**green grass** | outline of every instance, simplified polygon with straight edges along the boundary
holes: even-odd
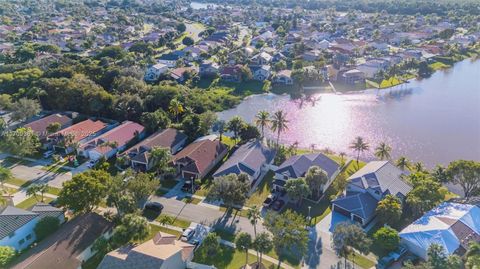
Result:
[[[236,241],[235,240],[235,235],[234,231],[230,230],[223,229],[219,228],[216,228],[214,232],[224,240],[232,242]]]
[[[63,161],[65,162],[59,162],[52,164],[48,166],[44,166],[40,169],[50,172],[55,173],[65,173],[70,172],[70,170],[63,167],[69,163],[68,161]]]
[[[176,186],[179,182],[174,179],[170,179],[170,178],[168,179],[162,179],[160,184],[161,186],[161,187],[165,188],[170,189]]]
[[[187,220],[176,218],[174,216],[170,216],[175,220],[169,225],[175,226],[181,228],[188,228],[190,226],[191,222]],[[161,215],[156,218],[156,221],[160,221],[164,215]]]
[[[226,212],[230,211],[231,214],[235,216],[247,217],[247,210],[240,210],[233,208],[226,209],[228,208],[220,205],[219,210],[222,212]]]
[[[295,256],[290,253],[289,253],[281,255],[281,259],[282,263],[285,263],[294,268],[300,268],[300,264],[301,258]],[[266,254],[266,255],[278,260],[279,260],[279,255],[272,249],[271,251]]]
[[[254,205],[260,206],[264,203],[263,202],[271,192],[271,188],[273,180],[274,175],[274,171],[269,171],[264,177],[262,181],[258,186],[254,193],[250,196],[246,202],[246,206],[250,207]]]
[[[16,207],[24,209],[28,209],[32,207],[37,203],[40,202],[36,200],[35,197],[32,196],[27,199],[16,205]],[[48,203],[55,199],[48,197],[44,197],[44,203]]]
[[[155,195],[158,196],[163,196],[168,193],[168,190],[162,189],[160,188],[156,190]]]
[[[436,71],[438,70],[445,69],[451,67],[451,66],[441,62],[437,62],[433,63],[429,65],[432,69]]]
[[[365,269],[368,269],[373,267],[374,265],[375,267],[375,262],[361,255],[357,254],[354,257],[351,253],[347,258],[348,260],[353,261],[354,261],[354,263]]]
[[[144,242],[154,237],[158,232],[162,232],[177,236],[179,239],[181,235],[181,232],[164,227],[150,224],[149,227],[150,227],[150,231],[149,234],[145,240],[142,241]]]
[[[32,184],[32,182],[31,181],[27,181],[20,179],[16,178],[12,178],[5,181],[5,183],[6,183],[17,186],[23,188],[25,188]]]
[[[47,193],[58,196],[60,194],[61,190],[60,188],[52,187],[53,186],[48,186],[48,188]]]
[[[245,252],[236,250],[236,249],[227,246],[221,245],[216,253],[212,256],[208,255],[202,248],[202,245],[196,252],[193,261],[202,264],[213,265],[217,268],[228,269],[238,269],[245,265],[246,260],[246,256]],[[268,268],[275,268],[275,265],[270,262],[263,259],[262,263]],[[256,256],[248,253],[248,262],[252,263],[256,261]]]
[[[200,203],[203,200],[201,199],[200,199],[192,197],[185,197],[181,200],[186,203],[191,203],[196,205]]]
[[[228,88],[233,89],[233,90],[232,94],[244,97],[249,95],[258,94],[264,93],[263,88],[263,82],[261,81],[251,80],[249,81],[242,81],[241,83],[221,82],[220,81],[219,86]]]
[[[25,160],[18,158],[9,156],[9,157],[4,158],[2,162],[1,161],[2,166],[10,168],[13,166],[18,165],[24,165],[29,166],[27,165],[32,165],[33,163],[27,160]]]

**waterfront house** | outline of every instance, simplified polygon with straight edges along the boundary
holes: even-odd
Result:
[[[145,128],[141,125],[137,123],[130,121],[125,121],[120,125],[97,137],[81,145],[78,150],[78,154],[86,158],[90,158],[92,160],[97,160],[103,157],[107,159],[113,157],[116,153],[121,151],[125,149],[129,142],[133,141],[135,139],[141,139],[144,133]]]
[[[259,140],[253,140],[242,145],[228,158],[226,162],[221,165],[219,169],[214,173],[213,177],[216,178],[230,174],[237,174],[244,173],[248,175],[252,186],[268,171],[275,156],[275,150],[269,148]]]
[[[218,74],[220,69],[219,65],[217,63],[210,61],[204,61],[199,67],[199,74],[201,77],[210,76],[214,76]]]
[[[230,82],[237,82],[237,83],[242,81],[242,77],[241,74],[242,74],[241,70],[242,66],[240,65],[235,65],[231,66],[226,66],[222,67],[220,74],[220,76],[223,81]]]
[[[365,83],[365,73],[357,69],[352,69],[345,72],[341,75],[342,81],[343,82],[347,84],[353,85],[357,83]]]
[[[162,74],[165,74],[168,70],[168,66],[162,63],[157,63],[157,64],[150,66],[147,70],[144,76],[145,81],[150,82],[154,82],[158,80]]]
[[[65,222],[63,210],[43,203],[38,203],[30,210],[26,210],[12,206],[5,206],[0,213],[0,222],[2,226],[0,230],[0,246],[9,246],[14,248],[15,250],[20,251],[31,245],[36,239],[34,229],[37,223],[43,218],[47,216],[58,218],[60,224],[61,223]]]
[[[152,164],[150,158],[150,151],[155,147],[164,148],[168,148],[171,154],[176,154],[185,144],[188,138],[185,134],[176,129],[170,128],[166,128],[168,129],[160,130],[151,135],[141,142],[132,147],[119,156],[127,158],[133,168],[137,170],[144,171],[151,169]]]
[[[263,81],[269,78],[271,74],[271,67],[268,65],[264,65],[260,66],[254,66],[250,67],[253,77],[254,80]]]
[[[172,162],[184,179],[201,179],[209,173],[226,155],[228,151],[228,147],[215,137],[209,136],[197,140],[189,145],[174,156]]]
[[[325,191],[340,171],[340,165],[329,157],[322,153],[310,153],[312,154],[296,155],[291,157],[281,164],[275,171],[275,179],[273,183],[273,189],[277,191],[284,191],[284,186],[289,179],[293,179],[301,177],[304,177],[310,167],[317,166],[324,170],[327,175],[328,179],[327,183],[323,186],[321,192]]]
[[[292,72],[291,70],[282,70],[278,72],[277,72],[275,76],[274,77],[273,82],[278,84],[291,85],[293,84],[293,80],[291,76]]]
[[[181,241],[177,239],[177,236],[161,232],[158,232],[152,239],[140,244],[132,244],[119,248],[108,253],[106,255],[98,266],[97,269],[116,269],[120,268],[125,269],[184,269],[187,267],[187,263],[193,259],[195,246],[186,242]]]
[[[360,223],[364,227],[370,223],[376,215],[375,212],[378,202],[383,199],[386,195],[393,195],[397,197],[403,202],[407,194],[413,188],[403,180],[402,176],[404,172],[392,164],[388,161],[374,161],[369,163],[349,177],[345,195],[332,201],[332,211],[345,215],[353,221]]]

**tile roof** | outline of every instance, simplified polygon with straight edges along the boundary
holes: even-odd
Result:
[[[70,122],[71,122],[71,118],[65,115],[59,114],[54,114],[50,115],[35,121],[29,123],[24,126],[25,127],[32,129],[40,138],[43,138],[47,136],[47,128],[50,124],[58,122],[62,126],[64,126]]]
[[[20,228],[33,220],[39,216],[39,214],[29,211],[11,206],[6,206],[0,214],[0,239],[2,239],[14,232]]]
[[[207,139],[194,142],[189,145],[173,157],[173,163],[181,162],[189,164],[182,169],[182,170],[201,174],[205,172],[210,165],[218,158],[218,156],[227,150],[227,146],[222,143],[217,139],[214,140]]]
[[[246,143],[240,146],[228,159],[219,169],[215,172],[214,177],[225,175],[232,173],[238,174],[244,172],[251,176],[261,169],[262,165],[271,162],[275,155],[275,150],[269,148],[262,144],[260,140],[254,140]]]
[[[318,166],[326,172],[329,178],[339,169],[339,164],[327,156],[322,153],[314,153],[310,154],[300,155],[293,156],[280,165],[278,169],[274,173],[283,173],[287,171],[290,173],[290,177],[295,178],[304,176],[305,174],[311,166]]]
[[[88,119],[78,123],[50,135],[49,137],[65,136],[72,133],[75,137],[73,142],[78,142],[90,136],[91,136],[105,128],[108,124],[103,122],[99,120],[95,121]]]

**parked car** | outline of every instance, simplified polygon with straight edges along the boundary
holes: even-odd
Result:
[[[195,229],[192,227],[188,227],[188,228],[184,230],[181,237],[181,241],[187,242],[188,241],[193,237],[195,233]]]
[[[150,210],[158,212],[160,212],[162,211],[164,207],[161,203],[157,202],[153,202],[151,201],[144,204],[144,210]]]
[[[98,163],[98,160],[90,160],[87,165],[87,167],[91,169],[92,168]]]
[[[279,211],[284,205],[286,203],[282,200],[275,200],[272,205],[271,208],[276,211]]]
[[[192,182],[190,181],[186,181],[182,187],[182,191],[191,193],[192,191]],[[194,192],[199,189],[199,185],[198,184],[194,184],[193,187],[193,192]]]
[[[272,205],[272,204],[278,197],[276,193],[271,193],[273,194],[269,194],[268,196],[265,200],[264,199],[263,206],[268,207]]]
[[[53,150],[50,150],[43,153],[43,158],[47,159],[48,158],[52,156],[53,156],[54,152]]]
[[[389,255],[388,255],[379,260],[376,266],[377,269],[385,269],[387,268],[395,262],[395,258]]]

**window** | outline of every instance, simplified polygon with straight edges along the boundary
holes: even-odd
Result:
[[[26,240],[22,239],[18,242],[19,245],[23,245],[21,244],[25,243],[25,241]]]
[[[30,240],[32,237],[31,233],[30,235],[29,233],[26,237],[26,240]]]

